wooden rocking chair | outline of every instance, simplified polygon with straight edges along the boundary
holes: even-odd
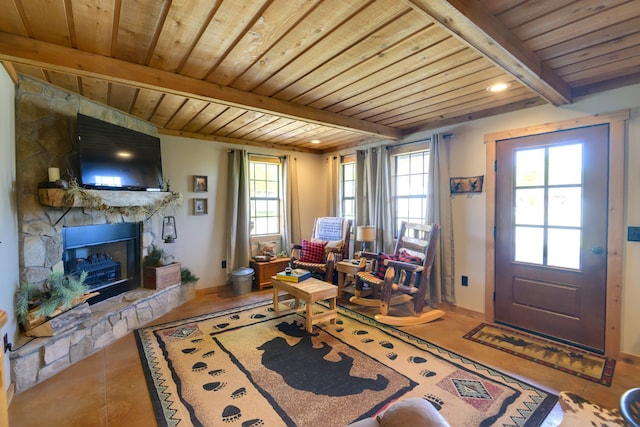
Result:
[[[440,228],[437,224],[432,226],[417,224],[403,223],[393,256],[386,256],[379,254],[377,260],[372,262],[373,268],[378,270],[386,268],[383,279],[371,272],[359,272],[356,277],[356,295],[350,299],[352,303],[380,308],[380,313],[374,317],[379,322],[396,326],[406,326],[427,323],[445,316],[445,311],[435,309],[423,312],[425,304],[425,299],[435,255]],[[390,315],[390,306],[409,303],[413,299],[413,314],[408,316],[398,316]],[[374,298],[363,298],[363,283],[369,284],[373,289]]]
[[[316,277],[324,281],[332,283],[334,274],[335,263],[348,258],[351,227],[351,220],[346,218],[338,217],[321,217],[315,219],[312,235],[310,241],[303,240],[302,244],[294,244],[292,248],[291,263],[293,268],[300,268],[308,270]],[[304,253],[309,246],[310,255]],[[317,259],[310,259],[315,256]]]

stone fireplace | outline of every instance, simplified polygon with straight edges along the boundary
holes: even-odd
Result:
[[[43,380],[195,297],[195,284],[177,284],[160,290],[144,289],[142,284],[140,264],[147,248],[154,244],[161,229],[160,215],[130,215],[91,209],[82,205],[46,204],[40,198],[39,184],[47,179],[47,167],[59,167],[62,180],[73,180],[77,170],[77,152],[74,141],[76,115],[81,113],[142,132],[153,134],[157,131],[153,125],[31,78],[20,76],[16,92],[16,193],[20,248],[19,261],[20,280],[41,285],[53,270],[69,272],[84,269],[90,269],[89,282],[101,296],[91,300],[91,316],[89,320],[54,336],[27,340],[17,332],[13,340],[15,350],[10,353],[12,379],[20,392]],[[145,206],[155,197],[163,197],[159,193],[127,192],[141,194],[115,195],[132,199],[136,202],[110,206]],[[104,230],[117,230],[109,238],[104,238]],[[101,192],[111,195],[126,192]]]

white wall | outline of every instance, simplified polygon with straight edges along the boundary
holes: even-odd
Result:
[[[19,277],[17,207],[15,189],[16,172],[15,167],[15,112],[14,108],[15,88],[5,69],[0,66],[0,204],[0,271],[2,272],[0,298],[0,309],[6,312],[8,316],[7,324],[0,333],[0,350],[3,335],[7,332],[10,342],[15,342],[15,336],[17,332],[17,324],[14,313],[14,294],[19,282]],[[9,356],[5,354],[4,372],[9,373]],[[10,385],[8,374],[4,385],[5,389]]]
[[[198,289],[221,286],[227,282],[227,271],[221,267],[221,262],[225,259],[227,176],[227,149],[239,147],[229,144],[171,136],[161,135],[162,147],[163,171],[165,179],[169,179],[172,190],[182,193],[184,198],[183,205],[174,210],[168,209],[166,214],[176,216],[178,238],[174,244],[163,244],[160,240],[158,245],[189,269],[200,278],[197,284]],[[296,153],[291,156],[296,158],[300,187],[302,236],[310,235],[315,217],[326,215],[325,186],[326,167],[323,156],[304,153]],[[208,177],[208,191],[204,193],[192,193],[192,175],[203,175]],[[208,198],[208,214],[195,216],[192,208],[193,198]],[[279,155],[292,153],[257,147],[246,147],[249,153]],[[156,235],[161,236],[161,224],[156,220]]]

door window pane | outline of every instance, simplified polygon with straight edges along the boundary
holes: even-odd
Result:
[[[515,227],[515,261],[530,263],[542,264],[543,260],[544,230],[542,227]]]
[[[549,195],[548,222],[549,226],[565,226],[580,227],[581,223],[581,203],[582,189],[579,187],[561,187],[559,188],[549,188]]]
[[[580,249],[582,218],[582,143],[573,143],[560,146],[550,146],[532,149],[516,150],[515,155],[514,217],[515,239],[515,261],[569,268],[580,269]],[[521,227],[525,225],[541,227]],[[561,229],[552,227],[572,227]]]
[[[533,186],[537,186],[544,185],[545,159],[545,148],[537,149],[520,150],[516,152],[515,166],[516,174],[516,187]]]
[[[566,185],[570,184],[579,185],[582,183],[582,144],[574,144],[572,145],[559,146],[549,148],[549,185]]]
[[[548,244],[547,265],[552,266],[578,269],[580,266],[580,230],[572,229],[549,229],[548,234]]]
[[[515,219],[517,225],[544,225],[544,189],[517,189],[516,193]]]

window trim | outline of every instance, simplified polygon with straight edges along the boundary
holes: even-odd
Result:
[[[282,161],[280,157],[274,156],[250,154],[248,159],[249,161],[248,179],[250,187],[255,180],[251,180],[251,163],[276,164],[278,165],[278,194],[277,199],[275,198],[259,197],[261,198],[251,197],[251,189],[249,193],[249,201],[250,205],[249,210],[249,221],[253,223],[255,218],[250,214],[253,207],[253,202],[257,200],[278,200],[278,230],[275,234],[273,232],[261,234],[256,234],[253,230],[255,226],[250,231],[250,239],[272,236],[281,236],[283,228],[283,203],[284,191],[282,179]]]

